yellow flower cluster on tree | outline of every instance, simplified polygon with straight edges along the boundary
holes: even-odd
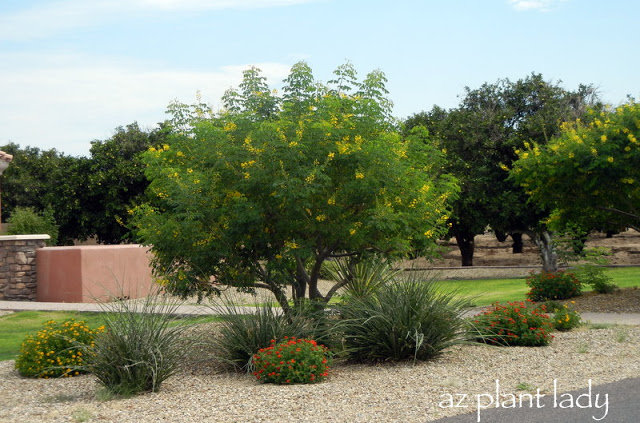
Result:
[[[589,123],[579,121],[563,123],[561,135],[552,139],[539,156],[529,154],[532,148],[521,152],[512,172],[512,177],[523,186],[528,188],[533,200],[541,205],[555,210],[554,225],[561,226],[573,222],[587,228],[592,227],[623,226],[640,227],[640,191],[634,186],[640,175],[640,151],[636,146],[637,138],[640,134],[640,128],[637,123],[640,116],[640,106],[633,100],[614,109],[609,109],[597,114],[598,118]]]

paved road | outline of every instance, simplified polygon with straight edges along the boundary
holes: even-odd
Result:
[[[616,382],[578,390],[566,393],[548,394],[538,400],[534,398],[531,404],[527,398],[522,404],[522,408],[516,401],[514,408],[495,408],[495,394],[481,394],[481,404],[489,404],[493,399],[493,406],[487,408],[480,411],[437,420],[431,423],[477,423],[579,423],[596,422],[615,423],[640,423],[640,378],[632,378]],[[509,399],[505,398],[500,401],[504,404]]]

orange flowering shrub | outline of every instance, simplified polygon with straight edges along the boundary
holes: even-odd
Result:
[[[476,316],[473,321],[478,332],[478,341],[497,345],[512,346],[547,346],[553,338],[551,332],[554,328],[553,321],[547,313],[544,305],[536,308],[531,300],[518,302],[512,302],[505,304],[495,303],[481,314]]]
[[[322,381],[328,376],[331,362],[331,354],[327,347],[318,344],[313,340],[284,337],[286,341],[276,344],[276,340],[271,340],[271,346],[261,349],[253,357],[254,376],[261,382],[266,383],[286,384],[303,383],[314,383]]]
[[[558,300],[571,298],[580,295],[581,291],[581,282],[573,273],[567,272],[561,270],[556,272],[546,272],[534,273],[526,278],[526,284],[531,288],[527,294],[527,298],[533,301]]]

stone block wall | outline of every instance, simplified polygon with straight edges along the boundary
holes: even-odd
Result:
[[[37,285],[36,258],[36,250],[45,247],[46,241],[50,238],[49,235],[14,235],[10,236],[0,236],[0,300],[11,301],[35,301],[37,297],[36,293]]]

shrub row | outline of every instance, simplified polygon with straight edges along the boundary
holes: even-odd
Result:
[[[333,356],[356,362],[377,362],[393,360],[427,360],[438,356],[449,346],[472,339],[498,345],[540,346],[548,344],[553,337],[551,330],[567,330],[579,324],[579,315],[566,306],[556,311],[552,319],[544,306],[536,306],[530,301],[495,305],[469,322],[463,317],[467,300],[437,288],[437,284],[412,271],[409,276],[383,271],[389,280],[380,284],[372,283],[370,276],[362,277],[367,289],[356,286],[336,307],[326,308],[324,304],[296,303],[287,314],[267,301],[250,314],[226,299],[213,310],[223,318],[212,341],[216,357],[236,368],[251,371],[259,381],[274,383],[315,383],[327,378]],[[110,304],[105,316],[106,328],[90,329],[82,322],[47,323],[44,330],[26,339],[16,365],[21,374],[38,378],[91,372],[110,393],[122,395],[158,390],[163,381],[175,373],[190,351],[194,341],[184,336],[186,324],[173,318],[178,304],[163,297],[150,296],[146,302],[118,301]],[[350,285],[358,284],[358,278],[350,274]]]

